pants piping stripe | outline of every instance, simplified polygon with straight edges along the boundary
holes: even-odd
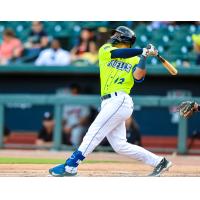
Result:
[[[107,120],[99,129],[95,135],[93,137],[85,150],[83,154],[84,155],[91,143],[96,136],[99,132],[106,124],[117,112],[123,104],[125,99],[125,96],[121,104],[117,109]]]

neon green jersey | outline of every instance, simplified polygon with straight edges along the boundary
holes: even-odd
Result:
[[[129,94],[131,89],[132,88],[134,84],[133,69],[138,63],[140,59],[139,57],[135,56],[136,57],[126,58],[118,58],[112,59],[111,56],[111,51],[118,48],[112,46],[110,43],[107,43],[102,46],[99,50],[99,64],[100,70],[101,90],[101,96],[115,92],[119,91],[123,91]]]

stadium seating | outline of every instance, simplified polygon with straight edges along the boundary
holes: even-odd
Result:
[[[36,143],[37,137],[37,132],[12,132],[10,136],[8,138],[6,142],[6,144],[27,144],[34,145]]]
[[[156,45],[159,50],[161,54],[175,62],[179,60],[186,60],[194,63],[195,59],[194,53],[193,51],[191,35],[199,32],[200,26],[194,25],[169,25],[161,26],[158,28],[153,28],[150,23],[132,23],[132,27],[136,32],[137,40],[135,46],[140,47],[146,46],[145,45],[150,42]],[[100,21],[96,22],[90,21],[83,22],[61,21],[44,21],[44,28],[48,35],[52,37],[63,37],[67,38],[71,43],[76,40],[79,35],[81,29],[85,27],[91,28],[95,30],[100,27],[111,27],[116,26],[122,24],[123,26],[125,22],[116,22]],[[2,32],[7,28],[11,28],[15,31],[17,36],[24,42],[26,41],[31,25],[31,21],[24,21],[20,22],[14,21],[5,21],[0,23],[0,40],[1,42]],[[73,44],[69,44],[70,48]],[[127,24],[131,24],[127,22]]]

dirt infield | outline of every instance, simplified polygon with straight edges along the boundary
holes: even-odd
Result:
[[[79,172],[78,176],[89,176],[93,177],[102,176],[119,176],[123,177],[146,176],[150,171],[151,173],[152,168],[139,162],[120,156],[114,153],[93,153],[86,159],[92,163],[82,163],[79,168]],[[25,177],[47,177],[49,168],[56,164],[0,164],[0,176]],[[165,156],[173,162],[173,166],[170,171],[165,173],[163,176],[200,176],[200,156],[184,156],[168,155],[170,156]],[[0,159],[3,158],[51,158],[62,159],[66,157],[66,152],[38,151],[4,150],[0,150]],[[67,152],[67,156],[69,156],[71,152]]]

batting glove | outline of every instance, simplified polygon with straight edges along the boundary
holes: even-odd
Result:
[[[143,48],[142,57],[143,55],[146,59],[147,55],[148,57],[149,51],[147,48]]]
[[[158,51],[152,44],[148,44],[147,47],[148,52],[148,56],[157,56],[158,55]]]

